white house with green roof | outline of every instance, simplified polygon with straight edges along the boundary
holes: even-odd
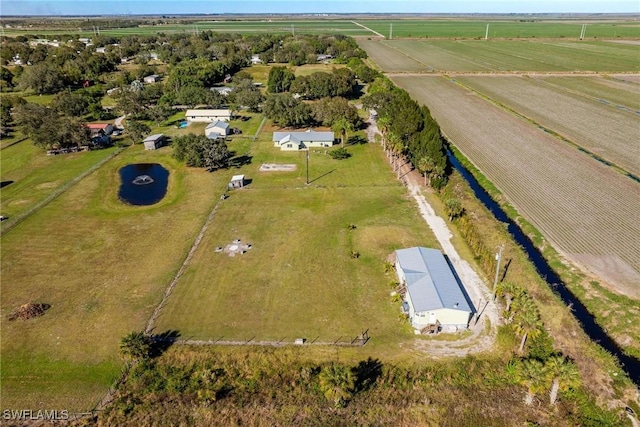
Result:
[[[445,331],[455,331],[468,328],[469,322],[475,310],[462,285],[444,256],[439,250],[421,247],[396,250],[396,270],[399,282],[406,287],[405,299],[409,306],[408,313],[412,326],[417,330],[428,328]]]

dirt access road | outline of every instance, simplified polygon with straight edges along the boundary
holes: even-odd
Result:
[[[413,345],[416,350],[438,357],[447,356],[464,356],[470,353],[476,353],[488,350],[493,346],[497,332],[497,327],[500,321],[499,309],[493,300],[491,291],[469,263],[462,259],[451,242],[452,234],[445,220],[437,215],[424,196],[420,175],[407,163],[401,173],[403,183],[407,186],[409,193],[416,201],[422,217],[429,226],[439,242],[443,251],[449,258],[462,282],[478,314],[472,318],[469,329],[471,333],[462,333],[460,340],[446,340],[424,338],[407,345]],[[373,120],[369,119],[366,131],[369,142],[375,142],[376,135],[382,136]]]

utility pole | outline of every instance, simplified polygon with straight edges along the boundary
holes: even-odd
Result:
[[[306,153],[306,185],[309,185],[309,148],[307,148]]]
[[[295,36],[295,28],[293,23],[291,27],[292,31],[292,36]]]
[[[496,295],[496,287],[497,285],[500,268],[504,246],[504,244],[503,244],[499,246],[499,251],[496,255],[497,264],[496,266],[496,270],[493,287],[493,298],[495,301]]]
[[[393,28],[393,24],[391,23],[390,22],[389,38],[389,40],[392,40]]]
[[[485,40],[489,39],[488,38],[489,28],[489,23],[487,23],[485,35]]]

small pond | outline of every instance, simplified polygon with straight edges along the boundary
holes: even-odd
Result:
[[[135,206],[151,205],[160,201],[166,195],[169,171],[159,164],[155,163],[145,163],[143,164],[132,164],[125,166],[120,169],[120,174],[121,184],[119,192],[119,198],[124,202]]]

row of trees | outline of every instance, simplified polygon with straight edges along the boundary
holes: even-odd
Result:
[[[396,87],[386,77],[378,77],[371,83],[369,94],[362,100],[365,108],[376,110],[378,116],[377,123],[383,137],[383,147],[391,161],[394,169],[400,177],[401,161],[406,159],[418,169],[433,188],[439,190],[443,188],[447,181],[448,166],[445,141],[442,137],[437,123],[426,106],[421,106],[411,98],[407,92]]]

